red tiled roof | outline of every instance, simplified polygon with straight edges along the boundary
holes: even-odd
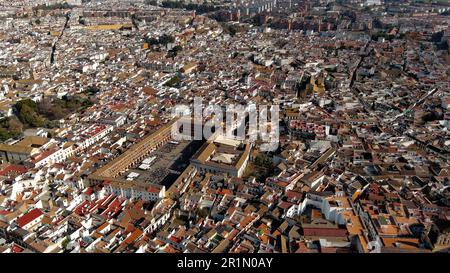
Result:
[[[91,137],[93,137],[100,133],[102,131],[106,128],[106,125],[100,124],[102,125],[96,125],[91,131],[87,132],[87,135]]]
[[[148,192],[153,193],[159,193],[160,191],[161,190],[156,187],[150,186],[147,190]]]
[[[303,231],[304,235],[307,236],[321,236],[328,237],[326,236],[339,237],[343,237],[347,236],[347,230],[345,229],[324,228],[305,228],[304,226]]]
[[[21,247],[15,244],[14,244],[11,249],[12,252],[15,253],[20,253],[24,251],[25,250]]]
[[[12,173],[18,174],[19,175],[26,172],[27,170],[28,169],[23,166],[19,165],[10,165],[4,168],[5,169],[0,170],[0,176],[7,176],[11,174]]]
[[[286,209],[290,208],[293,204],[289,202],[282,201],[278,204],[278,208],[279,207],[285,210]]]
[[[81,216],[86,212],[87,208],[86,208],[89,204],[90,203],[86,200],[85,200],[77,206],[74,210],[75,213]]]
[[[87,187],[84,191],[85,194],[87,195],[91,195],[93,192],[93,188],[91,187]]]
[[[229,194],[227,195],[232,195],[233,193],[231,190],[227,189],[222,189],[217,193],[220,195],[224,195]]]
[[[39,154],[35,157],[33,158],[35,159],[31,161],[34,163],[36,163],[46,158],[51,155],[57,151],[56,149],[52,149],[44,151],[43,152]]]
[[[176,243],[180,243],[182,240],[179,238],[172,235],[170,237],[169,235],[169,240],[170,240]]]
[[[17,223],[19,227],[22,227],[26,225],[42,215],[43,214],[41,210],[37,208],[36,208],[21,216],[22,217],[18,218]]]

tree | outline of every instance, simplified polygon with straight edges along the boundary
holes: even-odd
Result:
[[[206,218],[209,214],[209,209],[205,207],[205,208],[198,209],[198,216],[202,218]]]
[[[168,57],[175,57],[178,55],[178,51],[179,53],[182,49],[183,48],[179,45],[178,45],[174,47],[168,52]]]
[[[99,91],[100,93],[100,89],[96,86],[89,86],[82,92],[90,96],[97,94]]]
[[[67,9],[71,9],[74,7],[66,2],[64,3],[58,3],[49,5],[41,4],[43,5],[38,5],[34,7],[33,8],[34,11],[39,10],[50,10]]]
[[[244,150],[245,148],[245,144],[241,142],[241,144],[240,142],[237,148],[239,150]]]
[[[175,41],[174,37],[166,34],[164,34],[158,39],[160,44],[167,45],[169,43],[173,43]]]
[[[265,167],[270,167],[271,163],[270,164],[270,159],[265,155],[264,154],[260,154],[256,156],[254,160],[254,164],[258,166]]]
[[[172,51],[177,52],[182,51],[183,48],[179,45],[176,45],[172,50]]]
[[[24,105],[21,109],[20,113],[19,114],[19,119],[30,126],[35,127],[39,127],[43,125],[43,123],[42,121],[36,112],[37,111],[28,105]]]
[[[80,16],[78,21],[79,23],[79,24],[83,25],[87,25],[86,22],[86,20],[82,17]]]
[[[13,137],[15,137],[11,134],[12,133],[3,128],[0,128],[0,140],[3,141],[7,140]]]
[[[67,249],[67,247],[70,241],[68,238],[66,238],[61,242],[61,246],[63,249]]]
[[[78,95],[67,97],[60,99],[56,97],[51,97],[53,98],[46,97],[37,104],[37,103],[29,99],[20,101],[15,104],[16,114],[21,123],[27,127],[41,127],[45,126],[49,128],[57,127],[58,123],[53,121],[59,120],[71,113],[79,111],[92,106],[94,102],[91,99],[91,94],[97,92],[94,87],[92,90],[88,90],[88,95]],[[18,129],[20,128],[19,124],[13,122],[13,126]]]
[[[432,42],[436,43],[436,44],[440,42],[441,42],[442,39],[444,34],[444,31],[439,31],[441,32],[436,32],[432,34],[431,38]]]
[[[37,109],[37,103],[30,99],[25,99],[20,101],[19,101],[15,104],[15,108],[16,108],[19,113],[25,105],[35,110]]]
[[[20,134],[23,130],[23,124],[15,117],[11,117],[9,120],[9,130],[14,134]]]
[[[18,102],[15,105],[18,114],[17,116],[21,122],[25,125],[32,127],[40,127],[44,125],[44,120],[39,115],[37,112],[37,103],[30,99],[26,99]]]
[[[164,86],[173,87],[179,85],[179,84],[181,81],[179,77],[177,76],[172,77],[169,81],[167,81],[164,85]]]
[[[156,0],[146,0],[145,3],[145,4],[150,5],[157,6],[158,4]]]
[[[17,118],[13,117],[8,117],[10,118],[4,118],[0,120],[0,141],[4,141],[18,136],[22,133],[22,130],[23,126]]]
[[[157,38],[151,37],[150,38],[146,38],[145,40],[148,45],[155,45],[159,44],[159,40]]]

